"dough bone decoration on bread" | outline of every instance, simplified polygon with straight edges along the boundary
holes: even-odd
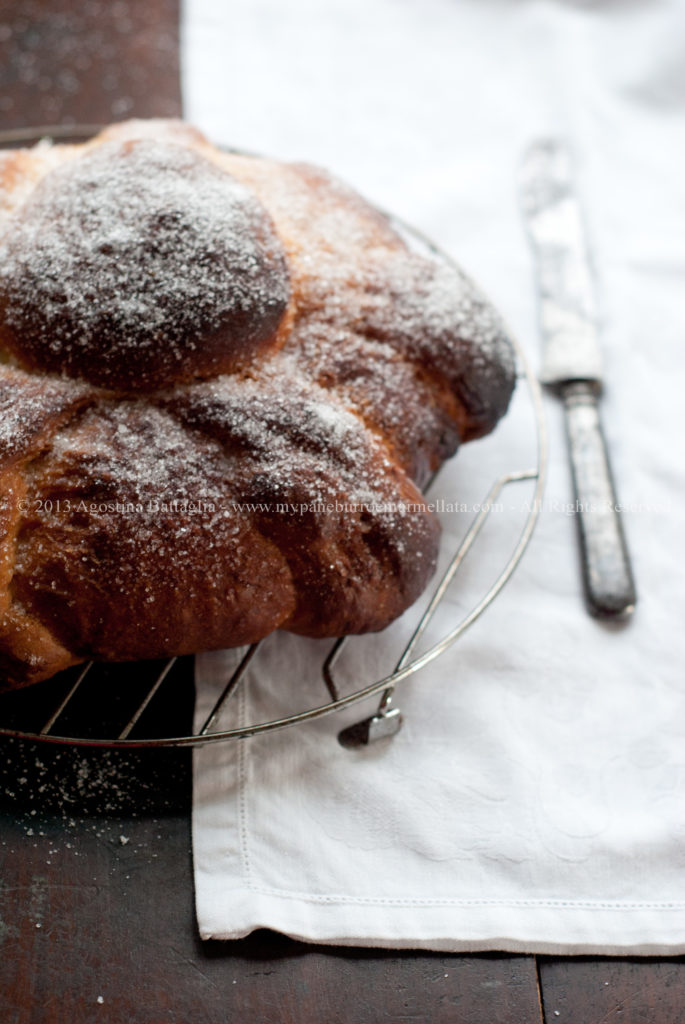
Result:
[[[497,315],[455,267],[410,250],[389,219],[320,168],[222,152],[191,127],[179,121],[133,121],[111,126],[83,145],[48,145],[0,153],[0,688],[32,684],[81,661],[145,659],[248,644],[280,628],[315,638],[382,630],[421,594],[435,568],[440,525],[418,490],[460,443],[487,434],[506,410],[515,381],[512,349]]]

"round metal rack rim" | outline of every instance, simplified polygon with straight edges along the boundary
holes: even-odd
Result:
[[[226,703],[235,691],[259,644],[248,648],[200,731],[192,735],[161,737],[138,737],[130,735],[177,660],[172,657],[157,676],[125,727],[117,736],[104,738],[61,736],[51,732],[94,663],[89,663],[40,729],[36,731],[0,727],[0,736],[4,736],[75,747],[139,749],[192,746],[248,737],[282,729],[328,715],[378,694],[383,694],[378,712],[367,721],[372,723],[399,713],[390,707],[395,686],[418,672],[444,653],[482,614],[507,583],[519,563],[530,540],[540,511],[547,464],[547,442],[540,387],[519,344],[510,333],[522,371],[518,379],[525,381],[534,416],[537,462],[535,468],[510,471],[496,479],[442,577],[408,643],[402,652],[394,672],[353,692],[340,696],[330,670],[346,638],[338,638],[323,665],[323,676],[331,701],[285,716],[238,728],[210,730]],[[468,552],[479,534],[500,491],[508,485],[527,480],[536,482],[525,521],[510,556],[494,583],[461,620],[439,641],[411,661],[411,655]],[[0,146],[39,142],[44,139],[87,139],[101,129],[96,125],[59,125],[0,132]],[[420,232],[392,217],[405,234],[427,248],[438,258],[452,264],[453,259]],[[387,734],[397,730],[398,722]]]

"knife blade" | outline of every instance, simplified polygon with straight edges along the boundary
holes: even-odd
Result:
[[[625,617],[635,609],[636,591],[598,407],[602,386],[602,362],[600,352],[596,292],[582,214],[574,182],[571,155],[563,140],[539,139],[528,148],[521,163],[519,184],[522,209],[535,258],[539,296],[538,315],[543,344],[541,381],[556,391],[563,400],[580,542],[585,596],[590,613],[601,618]]]

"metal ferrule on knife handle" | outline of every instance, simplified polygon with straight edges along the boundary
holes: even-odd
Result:
[[[560,390],[564,402],[569,450],[574,484],[576,516],[579,528],[585,593],[589,608],[598,617],[611,618],[629,615],[635,606],[636,593],[598,409],[598,386],[592,382],[575,381],[563,384]]]

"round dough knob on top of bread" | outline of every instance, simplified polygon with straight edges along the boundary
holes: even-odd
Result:
[[[149,391],[230,372],[245,365],[274,340],[288,303],[290,287],[285,255],[268,213],[250,190],[202,154],[162,138],[112,139],[50,170],[14,214],[0,245],[0,317],[3,341],[18,363],[28,369],[59,373],[114,390]]]

